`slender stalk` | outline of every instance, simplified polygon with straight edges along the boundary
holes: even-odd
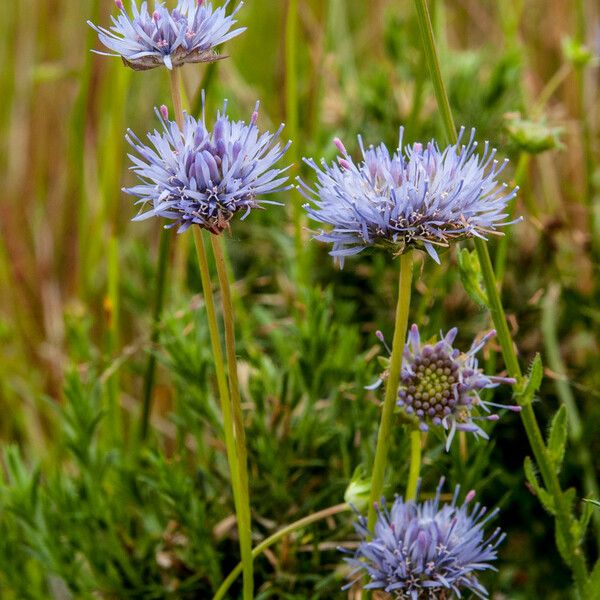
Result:
[[[172,100],[174,114],[176,122],[181,131],[183,131],[184,122],[181,92],[181,83],[180,68],[173,68],[170,72],[170,85]]]
[[[323,510],[319,511],[301,519],[281,529],[274,534],[264,540],[253,549],[252,554],[253,559],[257,557],[274,544],[283,538],[292,533],[319,521],[350,510],[350,506],[346,503],[342,503]],[[242,564],[238,563],[223,582],[212,599],[215,600],[222,600],[232,584],[239,575],[242,570]]]
[[[398,389],[402,360],[403,349],[405,344],[412,282],[413,262],[412,254],[409,252],[401,255],[400,261],[399,285],[395,321],[395,328],[384,402],[381,417],[373,469],[369,502],[368,521],[369,528],[373,527],[376,517],[376,503],[380,502],[384,486],[385,476],[385,471],[391,438],[391,432]]]
[[[251,523],[246,442],[239,386],[235,346],[234,311],[229,280],[229,275],[222,247],[220,236],[211,235],[211,243],[215,259],[217,271],[222,297],[223,316],[225,332],[225,341],[229,379],[231,406],[235,431],[236,448],[239,473],[239,499],[238,528],[242,561],[244,573],[244,585],[243,594],[245,599],[253,598],[253,569]]]
[[[156,277],[153,312],[152,316],[151,351],[148,357],[144,378],[143,391],[143,400],[141,421],[140,428],[140,440],[143,441],[147,438],[151,413],[153,392],[155,380],[156,364],[156,359],[155,348],[159,340],[160,334],[160,322],[163,310],[165,291],[165,285],[167,272],[171,230],[162,228],[159,245],[157,275]]]
[[[531,404],[528,403],[522,407],[521,418],[535,458],[545,485],[555,504],[556,527],[570,556],[564,557],[573,572],[575,583],[579,594],[582,598],[587,578],[587,569],[584,557],[578,543],[574,538],[571,526],[572,519],[571,512],[561,488],[558,476],[549,456]],[[474,242],[481,268],[489,303],[490,312],[495,325],[504,360],[509,374],[516,379],[520,388],[524,382],[515,347],[512,341],[500,297],[486,241],[476,237]],[[456,130],[442,76],[426,0],[414,0],[422,38],[424,52],[431,75],[439,109],[449,141],[454,144],[457,138]]]
[[[236,450],[235,432],[231,408],[231,404],[221,343],[209,267],[204,242],[200,228],[193,226],[193,232],[203,291],[210,337],[222,412],[226,448],[236,509],[236,513],[239,519],[239,471]]]
[[[409,469],[409,475],[406,493],[406,501],[412,501],[416,500],[418,483],[420,474],[421,458],[421,433],[419,429],[413,429],[410,434],[411,450],[411,457]]]

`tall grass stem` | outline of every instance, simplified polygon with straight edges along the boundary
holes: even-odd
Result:
[[[372,528],[376,519],[376,504],[380,502],[383,491],[385,479],[385,472],[391,439],[392,427],[397,397],[402,361],[403,350],[405,345],[412,283],[413,263],[413,257],[411,251],[401,255],[397,303],[395,317],[395,327],[389,368],[385,391],[385,397],[381,416],[371,482],[368,515],[368,527]]]

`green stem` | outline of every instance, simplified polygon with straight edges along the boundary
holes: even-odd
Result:
[[[148,357],[144,379],[143,392],[143,401],[140,431],[140,440],[143,441],[147,438],[151,413],[153,392],[155,380],[156,364],[156,359],[155,348],[159,340],[160,334],[160,323],[164,302],[166,276],[167,272],[171,230],[162,228],[160,237],[158,263],[152,320],[152,328],[150,344],[150,353]]]
[[[221,343],[209,267],[202,233],[199,227],[192,227],[201,279],[210,337],[222,413],[227,457],[230,471],[235,505],[238,518],[240,513],[239,508],[239,471],[236,450],[235,430],[232,415],[231,404]]]
[[[582,598],[587,578],[587,570],[585,559],[577,542],[573,537],[571,526],[572,516],[562,491],[558,477],[549,456],[531,404],[527,402],[520,413],[526,433],[546,487],[554,500],[556,511],[556,525],[570,556],[565,558],[572,570],[578,592]],[[516,379],[519,387],[524,383],[515,348],[512,341],[506,320],[486,242],[476,237],[474,241],[480,263],[492,318],[495,325],[504,360],[509,374]],[[456,130],[442,76],[426,0],[414,0],[422,38],[424,52],[432,78],[438,106],[449,142],[455,143],[457,138]]]
[[[251,520],[246,442],[239,386],[235,346],[234,313],[228,271],[224,256],[220,237],[211,234],[211,243],[215,259],[218,277],[222,295],[223,316],[225,332],[225,341],[230,389],[230,396],[235,432],[237,457],[239,473],[239,514],[238,512],[240,545],[244,575],[243,596],[245,600],[251,600],[253,596],[253,570]]]
[[[257,557],[261,554],[268,548],[290,534],[314,523],[340,513],[350,510],[350,505],[343,503],[314,513],[295,522],[281,529],[274,534],[264,540],[253,549],[252,554],[253,559]],[[242,564],[238,563],[223,582],[215,594],[212,600],[222,600],[232,584],[239,575],[242,570]]]
[[[545,485],[552,497],[556,508],[555,514],[557,530],[564,540],[570,556],[563,557],[572,570],[578,591],[582,599],[587,577],[587,569],[585,560],[578,542],[574,539],[571,526],[572,516],[555,469],[550,458],[533,409],[529,402],[522,406],[521,417],[528,439]],[[503,307],[500,298],[487,246],[483,240],[476,238],[475,244],[481,268],[491,314],[497,333],[503,356],[509,375],[517,380],[517,384],[520,388],[524,382],[514,345],[511,338]]]
[[[412,254],[410,252],[401,255],[397,306],[396,307],[395,325],[389,371],[386,384],[385,397],[381,417],[373,469],[369,502],[368,523],[369,529],[373,527],[376,517],[376,504],[381,501],[384,485],[387,460],[391,439],[391,432],[398,390],[403,351],[406,339],[412,280],[413,262]]]
[[[417,487],[420,475],[421,457],[421,433],[419,429],[413,429],[410,434],[411,452],[411,457],[409,469],[409,475],[406,493],[406,501],[415,501],[417,494]]]

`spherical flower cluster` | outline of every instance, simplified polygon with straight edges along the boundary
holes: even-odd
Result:
[[[356,165],[339,138],[334,141],[342,155],[337,163],[317,165],[313,159],[304,160],[317,174],[317,183],[314,189],[300,180],[300,190],[310,202],[304,206],[311,219],[331,227],[318,233],[316,239],[334,244],[331,253],[343,267],[344,256],[356,254],[370,246],[385,247],[397,255],[413,247],[425,249],[435,261],[440,261],[435,247],[447,247],[450,242],[474,236],[482,238],[491,233],[497,233],[496,228],[507,224],[506,203],[515,196],[517,190],[507,191],[506,184],[499,185],[497,178],[508,161],[500,163],[494,159],[496,152],[486,141],[481,156],[476,154],[475,129],[466,145],[461,145],[462,129],[457,143],[441,150],[434,140],[424,146],[419,143],[403,148],[403,131],[401,127],[398,150],[392,155],[384,144],[366,149],[358,136],[363,160]]]
[[[498,420],[498,415],[491,412],[490,407],[505,408],[514,411],[520,411],[522,407],[500,405],[484,400],[478,395],[481,390],[495,387],[502,383],[515,383],[514,379],[503,377],[485,375],[479,367],[475,355],[496,332],[491,331],[478,342],[474,341],[468,352],[464,353],[452,346],[457,334],[457,329],[453,328],[441,340],[434,344],[422,344],[417,325],[412,325],[404,351],[397,405],[403,408],[405,412],[416,417],[422,430],[426,430],[432,425],[441,425],[448,431],[446,449],[450,446],[456,430],[472,432],[477,436],[489,437],[476,423],[477,419]],[[482,409],[485,415],[476,415],[478,409]]]
[[[252,209],[261,208],[262,204],[278,204],[260,198],[265,195],[289,189],[285,184],[287,176],[283,175],[287,168],[276,168],[275,164],[284,155],[290,143],[283,146],[277,141],[284,125],[274,134],[268,132],[260,133],[257,127],[258,103],[249,123],[229,120],[226,102],[222,112],[218,112],[212,132],[206,128],[204,110],[200,121],[185,114],[183,132],[174,121],[168,120],[167,110],[164,106],[157,112],[163,130],[147,134],[150,144],[146,145],[129,130],[126,138],[139,156],[130,155],[133,165],[132,170],[143,183],[123,191],[139,198],[136,204],[151,205],[150,209],[138,215],[134,220],[141,220],[154,216],[173,220],[181,233],[195,224],[217,235],[228,228],[233,217],[242,211],[244,219]]]
[[[488,598],[487,589],[478,581],[477,574],[481,571],[494,568],[489,564],[497,558],[496,549],[506,536],[497,529],[486,538],[484,532],[485,525],[497,514],[497,509],[486,516],[486,508],[477,503],[471,509],[470,504],[476,492],[470,491],[462,505],[458,505],[459,486],[457,486],[451,503],[440,506],[440,496],[443,483],[443,478],[433,499],[423,502],[405,502],[399,496],[394,502],[390,511],[383,501],[373,533],[368,529],[367,520],[359,514],[355,528],[362,540],[354,555],[346,560],[354,569],[351,576],[355,579],[343,589],[347,589],[359,581],[365,571],[370,580],[364,589],[379,589],[388,593],[393,600],[446,600],[454,596],[461,598],[461,592],[468,591],[483,599]]]
[[[147,70],[163,65],[170,69],[186,63],[209,62],[220,59],[213,48],[240,34],[245,28],[232,29],[236,22],[235,16],[242,3],[228,16],[226,11],[229,0],[221,7],[214,10],[211,3],[206,3],[201,0],[178,0],[177,7],[171,11],[166,8],[163,2],[157,1],[153,13],[149,12],[147,2],[144,1],[138,10],[137,0],[131,0],[131,17],[127,12],[121,0],[114,1],[121,14],[112,18],[113,26],[108,29],[97,26],[88,21],[88,24],[98,32],[100,41],[113,52],[109,53],[97,52],[113,56],[121,56],[125,64],[136,70]]]

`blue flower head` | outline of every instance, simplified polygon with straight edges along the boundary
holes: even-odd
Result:
[[[496,387],[501,383],[515,383],[515,379],[485,375],[478,365],[476,354],[495,334],[495,330],[490,332],[478,341],[474,341],[470,349],[465,353],[452,346],[458,332],[456,328],[452,329],[435,344],[422,344],[417,325],[412,325],[404,351],[397,403],[405,412],[418,420],[420,428],[425,431],[431,426],[441,426],[448,432],[446,446],[447,451],[457,430],[466,431],[487,439],[487,434],[475,422],[481,419],[495,421],[500,417],[491,411],[496,407],[508,409],[517,412],[521,410],[521,406],[499,405],[482,399],[478,393],[482,390]]]
[[[352,573],[353,581],[343,589],[351,588],[366,573],[370,581],[364,588],[384,590],[394,600],[446,600],[452,597],[462,598],[461,593],[467,591],[482,599],[488,598],[487,590],[478,580],[477,576],[480,571],[494,568],[490,563],[497,558],[497,548],[505,536],[498,528],[486,537],[484,530],[487,523],[497,515],[497,510],[487,514],[486,508],[477,503],[470,506],[476,492],[470,491],[461,505],[457,503],[460,489],[457,485],[451,504],[440,505],[440,497],[443,484],[443,478],[433,499],[422,502],[406,502],[400,497],[396,498],[390,511],[384,501],[378,511],[378,517],[373,533],[368,529],[367,520],[359,514],[355,527],[362,540],[354,555],[346,560],[354,569]]]
[[[424,146],[419,143],[403,148],[403,131],[401,127],[398,149],[392,154],[384,144],[365,149],[359,135],[363,161],[355,163],[339,139],[333,140],[341,154],[337,163],[328,164],[323,160],[319,166],[312,158],[304,161],[316,172],[317,182],[314,190],[300,179],[300,190],[309,201],[305,208],[311,219],[328,227],[315,235],[316,239],[333,244],[331,254],[343,266],[344,256],[357,254],[368,246],[386,247],[396,255],[414,247],[424,249],[439,263],[436,247],[445,247],[454,241],[474,236],[485,239],[488,234],[497,233],[496,227],[507,225],[506,203],[515,196],[517,189],[508,192],[506,184],[499,184],[498,177],[508,161],[498,162],[495,158],[496,151],[485,142],[482,154],[478,155],[474,128],[467,144],[462,146],[463,128],[456,143],[441,150],[434,140]]]
[[[181,233],[195,224],[217,235],[228,228],[232,217],[241,212],[244,219],[252,209],[261,208],[262,204],[278,204],[264,200],[262,196],[289,189],[285,184],[288,177],[282,174],[290,167],[278,168],[275,165],[288,149],[290,142],[283,146],[277,141],[284,125],[274,134],[268,132],[260,133],[256,124],[258,117],[258,102],[248,124],[243,121],[231,121],[226,113],[227,107],[226,101],[223,110],[219,111],[212,131],[207,130],[204,111],[200,120],[184,114],[184,124],[182,132],[175,121],[169,121],[166,106],[156,111],[162,126],[162,131],[155,130],[147,136],[149,143],[145,144],[129,130],[126,139],[138,154],[129,156],[133,163],[132,170],[143,183],[123,190],[140,199],[135,203],[149,208],[133,219],[140,220],[155,216],[172,220]]]
[[[175,9],[169,11],[161,1],[156,0],[154,12],[150,13],[145,0],[138,9],[137,0],[131,0],[131,16],[127,13],[122,0],[114,0],[120,14],[116,17],[111,17],[113,24],[109,29],[97,26],[88,21],[89,25],[98,32],[99,40],[112,52],[108,53],[101,52],[97,53],[113,56],[121,56],[125,64],[136,70],[147,70],[163,65],[170,69],[187,63],[212,62],[221,58],[214,52],[214,47],[240,34],[245,28],[232,29],[236,22],[235,15],[243,3],[240,3],[231,15],[227,15],[226,11],[229,0],[221,7],[214,9],[211,3],[203,0],[179,0]]]

